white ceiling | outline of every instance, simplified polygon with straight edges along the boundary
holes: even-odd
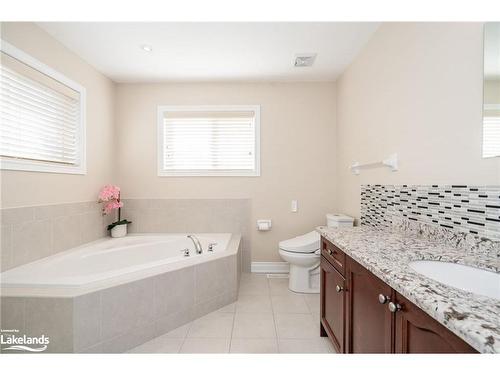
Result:
[[[37,23],[46,31],[104,74],[117,82],[190,81],[334,81],[354,58],[377,28],[379,23],[346,22],[322,23],[68,23]],[[294,55],[301,53],[318,53],[314,66],[307,68],[293,68]],[[148,53],[140,48],[144,44],[151,45],[154,52]]]

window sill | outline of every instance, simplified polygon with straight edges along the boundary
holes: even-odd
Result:
[[[260,171],[256,170],[248,171],[231,171],[227,170],[215,171],[196,171],[192,170],[186,171],[178,170],[180,171],[174,171],[158,170],[158,177],[260,177]]]
[[[71,174],[86,175],[86,167],[82,165],[81,166],[63,165],[52,163],[32,161],[28,160],[0,158],[0,169],[3,170],[24,171],[31,172],[54,173],[61,174]]]

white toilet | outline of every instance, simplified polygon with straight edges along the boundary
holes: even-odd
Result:
[[[320,252],[320,235],[315,230],[306,234],[290,239],[279,242],[279,254],[284,261],[288,262],[290,266],[289,275],[289,289],[295,292],[304,293],[319,293],[319,276]],[[352,227],[354,219],[345,215],[331,214],[326,215],[328,227]]]

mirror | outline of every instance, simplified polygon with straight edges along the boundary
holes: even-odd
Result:
[[[483,105],[483,143],[482,152],[484,158],[500,156],[500,22],[485,23],[484,30],[484,82]]]

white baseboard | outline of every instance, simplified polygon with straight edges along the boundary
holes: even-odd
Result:
[[[289,271],[289,264],[286,262],[252,262],[251,265],[251,272],[254,273],[288,273]]]

